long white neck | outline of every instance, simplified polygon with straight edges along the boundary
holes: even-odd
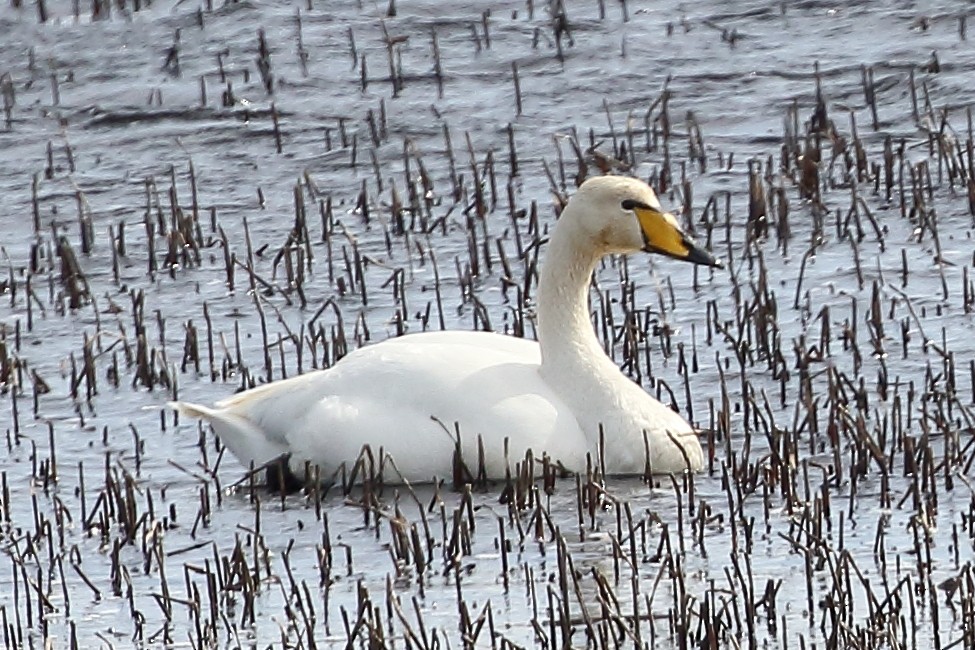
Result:
[[[604,435],[603,458],[609,471],[626,473],[644,471],[647,458],[643,450],[650,446],[650,465],[659,471],[677,471],[685,466],[684,448],[694,467],[701,467],[701,451],[688,423],[679,415],[655,400],[638,385],[625,376],[604,351],[597,338],[590,320],[588,295],[592,274],[600,258],[608,252],[602,238],[614,233],[593,233],[592,211],[604,207],[584,201],[570,204],[553,230],[542,267],[537,296],[538,336],[541,354],[540,374],[546,385],[558,395],[566,411],[571,413],[588,442],[589,452],[596,452],[601,431]],[[682,435],[688,442],[674,445],[671,435]]]
[[[615,366],[605,355],[595,335],[589,318],[588,299],[589,284],[594,268],[602,255],[569,215],[564,214],[553,231],[542,267],[538,290],[538,335],[541,351],[543,376],[557,384],[571,376],[578,383],[596,370],[607,371],[606,364],[610,364],[613,374],[620,374]]]

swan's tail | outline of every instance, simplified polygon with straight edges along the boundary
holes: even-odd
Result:
[[[213,408],[187,402],[175,401],[170,401],[166,403],[167,407],[178,412],[179,414],[209,421],[217,417],[217,413]]]
[[[167,403],[168,407],[185,416],[201,419],[210,424],[221,441],[245,467],[259,467],[290,453],[286,441],[269,436],[258,424],[226,408],[214,408],[182,401],[172,401]]]

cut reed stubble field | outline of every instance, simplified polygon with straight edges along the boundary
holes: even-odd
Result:
[[[975,372],[971,230],[975,206],[969,51],[965,14],[916,12],[884,3],[848,10],[752,3],[735,14],[629,3],[383,4],[7,3],[1,11],[0,244],[7,277],[0,281],[0,383],[5,450],[0,462],[0,624],[5,646],[105,644],[271,645],[692,647],[975,647],[973,491]],[[593,278],[592,317],[597,334],[626,373],[705,430],[708,467],[701,475],[624,479],[603,477],[596,461],[586,475],[558,480],[550,467],[520,464],[506,485],[393,488],[375,476],[362,487],[277,497],[246,481],[211,434],[158,409],[167,399],[213,400],[241,388],[331,364],[355,347],[407,332],[444,328],[489,329],[531,337],[538,260],[559,208],[583,177],[606,172],[638,174],[726,264],[726,271],[693,270],[646,258],[612,260]]]

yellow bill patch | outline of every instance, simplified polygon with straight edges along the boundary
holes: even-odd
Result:
[[[668,213],[644,207],[638,207],[634,209],[640,224],[648,250],[679,258],[686,258],[690,252],[686,239],[674,216]]]

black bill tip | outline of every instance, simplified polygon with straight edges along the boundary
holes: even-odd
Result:
[[[688,248],[688,252],[684,259],[689,262],[710,267],[719,268],[724,268],[724,264],[718,259],[712,255],[709,251],[698,245],[692,240],[688,238],[684,240]]]

